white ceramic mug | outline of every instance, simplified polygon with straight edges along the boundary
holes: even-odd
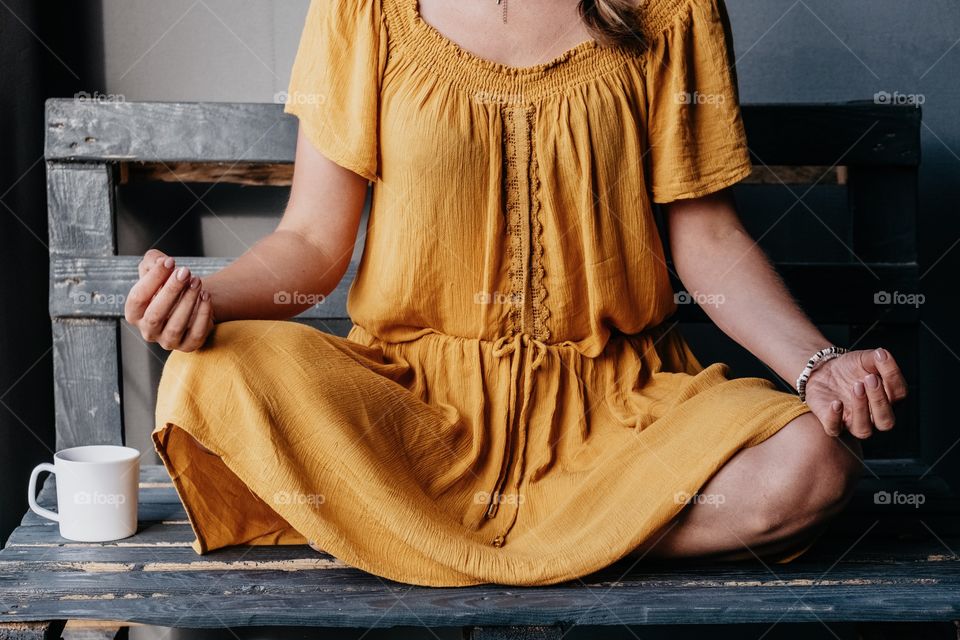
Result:
[[[75,541],[100,542],[121,539],[133,535],[137,529],[137,507],[140,452],[135,448],[111,445],[90,445],[69,448],[56,452],[53,464],[43,462],[33,469],[29,480],[28,499],[31,510],[40,516],[59,522],[60,537]],[[57,512],[46,509],[36,502],[36,485],[39,474],[46,471],[56,474]]]

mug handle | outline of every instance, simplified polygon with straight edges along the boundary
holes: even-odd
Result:
[[[59,514],[43,507],[38,504],[35,497],[37,479],[40,473],[44,471],[55,473],[55,468],[53,464],[44,462],[36,466],[32,471],[29,482],[28,493],[28,502],[31,510],[40,516],[51,520],[59,522]]]

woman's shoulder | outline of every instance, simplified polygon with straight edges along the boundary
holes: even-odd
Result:
[[[723,0],[646,0],[641,5],[640,24],[646,38],[650,41],[656,40],[673,25],[693,18],[698,15],[712,15],[724,11]]]

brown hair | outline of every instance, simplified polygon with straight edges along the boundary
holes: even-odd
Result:
[[[641,27],[641,15],[638,5],[644,0],[580,0],[578,6],[578,12],[586,25],[589,33],[601,44],[613,46],[618,45],[629,48],[642,49],[646,44]]]

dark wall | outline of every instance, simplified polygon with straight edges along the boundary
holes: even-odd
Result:
[[[5,540],[27,508],[26,485],[30,469],[39,462],[52,458],[54,444],[51,341],[47,302],[48,255],[43,144],[43,101],[49,96],[71,96],[82,88],[88,90],[101,86],[103,77],[89,71],[102,69],[102,36],[97,26],[102,22],[87,3],[58,3],[56,10],[38,11],[44,5],[30,0],[6,0],[0,8],[0,507],[0,540]]]

